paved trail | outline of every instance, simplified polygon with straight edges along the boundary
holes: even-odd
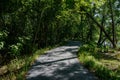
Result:
[[[98,80],[95,76],[86,69],[80,64],[78,59],[77,58],[76,53],[78,50],[80,43],[81,42],[73,41],[71,42],[69,42],[69,44],[65,46],[58,47],[49,51],[46,52],[46,54],[42,55],[38,58],[34,64],[28,72],[27,76],[26,77],[27,80]]]

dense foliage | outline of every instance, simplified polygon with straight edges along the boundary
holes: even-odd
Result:
[[[79,18],[76,16],[80,14],[76,14],[76,15],[70,10],[66,4],[69,4],[66,2],[61,1],[63,0],[25,0],[19,0],[13,1],[15,0],[10,0],[6,1],[2,0],[0,3],[1,3],[0,22],[0,54],[2,55],[6,55],[15,56],[19,55],[23,53],[31,53],[33,47],[37,46],[38,47],[44,47],[46,46],[55,44],[60,42],[66,39],[73,38],[74,38],[75,34],[77,34],[79,30],[78,28],[79,26]]]
[[[28,53],[28,54],[32,53],[33,49],[33,48],[37,47],[39,48],[44,47],[55,44],[61,42],[65,40],[74,39],[78,39],[84,42],[91,42],[99,44],[97,45],[100,46],[104,44],[102,43],[108,43],[108,45],[113,47],[115,48],[118,46],[116,45],[119,40],[119,29],[120,31],[119,24],[119,17],[120,9],[119,5],[120,1],[118,0],[99,0],[101,1],[95,0],[87,0],[89,1],[83,0],[5,0],[1,0],[0,3],[0,55],[4,56],[11,56],[13,57],[18,56],[22,54]]]

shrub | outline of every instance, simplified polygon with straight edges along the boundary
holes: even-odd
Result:
[[[105,67],[99,60],[94,57],[95,56],[98,55],[99,58],[99,55],[95,53],[97,52],[95,51],[99,51],[94,49],[96,48],[91,46],[92,45],[85,45],[87,44],[83,45],[84,46],[80,47],[79,51],[78,55],[79,53],[79,59],[84,65],[86,67],[92,71],[94,71],[99,78],[103,80],[119,80],[120,78],[120,77],[118,77],[116,72],[114,72],[111,70]],[[94,55],[93,54],[94,52]]]
[[[0,31],[0,50],[4,49],[5,43],[5,41],[4,41],[8,35],[8,32],[6,31]]]
[[[20,55],[22,48],[22,44],[20,43],[15,44],[17,45],[12,45],[9,47],[10,51],[9,53],[11,54],[9,55],[16,56]]]
[[[97,46],[90,44],[87,44],[83,45],[81,48],[80,46],[79,52],[86,52],[84,51],[91,53],[96,53],[98,49],[98,48],[95,47]]]

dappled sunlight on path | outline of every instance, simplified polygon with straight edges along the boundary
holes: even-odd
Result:
[[[49,51],[46,52],[46,54],[40,56],[33,65],[28,73],[26,77],[27,79],[28,80],[97,80],[97,78],[91,73],[80,64],[78,59],[77,58],[76,54],[78,50],[80,43],[76,41],[71,41],[73,42],[69,42],[69,44],[65,46],[58,47]]]

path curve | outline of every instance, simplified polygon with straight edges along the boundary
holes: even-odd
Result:
[[[81,42],[76,41],[72,41],[67,44],[69,45],[58,47],[56,48],[46,52],[46,54],[40,56],[32,66],[30,70],[29,69],[27,76],[26,74],[26,79],[29,80],[98,80],[97,77],[96,77],[86,69],[80,64],[76,54],[78,50],[80,43]]]

